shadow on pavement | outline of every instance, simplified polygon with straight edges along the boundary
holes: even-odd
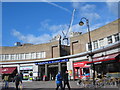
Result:
[[[117,88],[73,88],[70,90],[120,90]],[[21,90],[57,90],[54,88],[24,88],[22,89],[18,89]],[[17,90],[13,87],[9,87],[8,89],[3,88],[0,90]],[[67,88],[64,90],[69,90]],[[60,90],[60,89],[59,88],[59,90]]]

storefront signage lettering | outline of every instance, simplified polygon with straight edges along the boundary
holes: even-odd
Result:
[[[19,68],[21,69],[19,70],[32,70],[34,68],[31,66],[23,66]]]
[[[104,57],[102,57],[94,59],[93,60],[95,61],[107,59],[110,57],[108,56]]]
[[[74,63],[74,65],[84,65],[86,63]]]
[[[61,60],[49,61],[43,62],[35,63],[36,65],[47,64],[56,63],[63,62],[67,62],[68,60],[69,59],[65,59]]]

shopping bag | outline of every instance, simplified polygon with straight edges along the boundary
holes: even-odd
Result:
[[[23,84],[21,82],[19,86],[20,90],[24,89],[23,88]]]

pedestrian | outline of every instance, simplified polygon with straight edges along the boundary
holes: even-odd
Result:
[[[64,90],[65,90],[65,89],[66,84],[69,90],[70,90],[70,88],[68,76],[69,74],[68,75],[68,71],[67,69],[63,76],[64,84]]]
[[[61,89],[62,90],[63,90],[62,81],[62,77],[60,72],[58,72],[58,74],[56,76],[56,86],[57,84],[56,90],[58,90],[59,86]]]
[[[23,75],[21,71],[20,74],[18,74],[20,77],[22,82],[23,79]]]
[[[17,72],[16,76],[15,76],[13,81],[15,82],[16,90],[20,89],[18,87],[21,82],[22,85],[22,81],[20,76]]]
[[[46,81],[47,76],[45,75],[43,75],[43,81]]]
[[[5,76],[4,76],[5,88],[6,90],[8,88],[9,82],[8,83],[9,79],[9,76],[7,75]]]

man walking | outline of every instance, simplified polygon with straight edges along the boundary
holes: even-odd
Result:
[[[64,90],[65,90],[65,88],[66,84],[69,90],[70,90],[70,87],[68,77],[68,70],[67,70],[64,75],[63,77],[65,78],[63,78],[64,82]]]
[[[62,83],[62,77],[60,72],[58,72],[58,74],[56,76],[56,86],[57,84],[56,90],[58,90],[59,86],[61,89],[62,90],[63,90]]]
[[[16,76],[14,78],[16,89],[17,90],[18,90],[18,87],[20,83],[22,83],[21,77],[18,75],[20,74],[16,74]]]

